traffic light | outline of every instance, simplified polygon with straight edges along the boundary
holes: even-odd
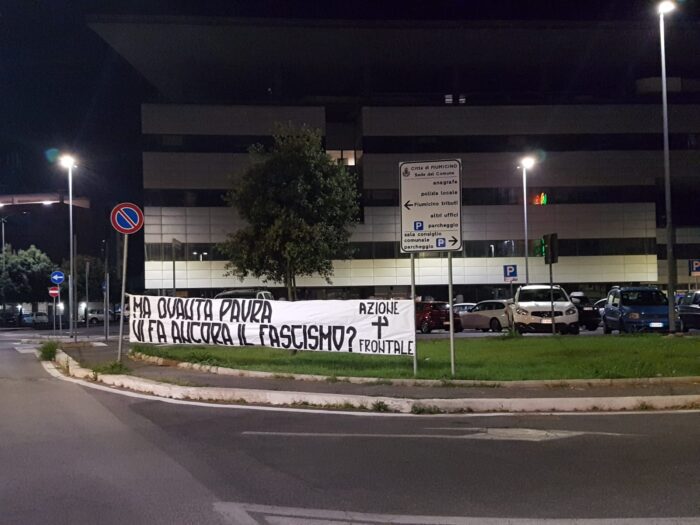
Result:
[[[541,257],[545,256],[546,252],[546,242],[544,237],[539,239],[538,238],[535,242],[534,251],[534,256]]]
[[[558,262],[558,236],[555,232],[551,234],[547,234],[543,237],[544,249],[545,264],[553,264]]]

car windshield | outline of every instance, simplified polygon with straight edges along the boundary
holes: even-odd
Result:
[[[545,288],[543,289],[530,289],[520,290],[518,301],[521,302],[545,302],[550,301],[550,289]],[[553,288],[553,300],[559,302],[564,301],[568,301],[567,297],[561,289]]]
[[[657,290],[636,290],[632,291],[622,291],[622,304],[628,306],[659,306],[668,304],[666,296],[661,292]]]
[[[434,304],[434,308],[437,310],[447,310],[449,309],[447,303],[436,303],[438,304]]]
[[[685,305],[689,305],[693,304],[693,301],[695,297],[694,294],[690,293],[684,296],[681,302],[681,304]],[[698,303],[698,300],[694,302]],[[700,296],[697,297],[700,298]]]

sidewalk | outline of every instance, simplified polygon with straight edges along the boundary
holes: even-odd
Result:
[[[358,384],[340,381],[305,381],[286,378],[264,378],[224,375],[170,366],[161,366],[125,356],[124,363],[131,371],[129,375],[154,381],[190,387],[209,387],[269,391],[400,398],[417,400],[434,399],[456,400],[463,399],[484,399],[600,398],[666,396],[700,396],[700,378],[681,382],[671,379],[668,383],[638,384],[595,385],[589,386],[578,384],[567,386],[552,386],[536,385],[524,387],[444,386],[412,386],[391,384],[389,380]],[[117,351],[116,342],[112,342],[107,346],[63,349],[67,354],[87,368],[100,364],[116,360]]]

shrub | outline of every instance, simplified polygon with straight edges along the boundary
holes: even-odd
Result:
[[[51,361],[55,359],[58,346],[58,341],[46,341],[39,347],[41,360],[46,361]]]
[[[130,369],[122,363],[117,361],[110,361],[112,362],[103,363],[92,367],[93,371],[98,374],[125,374],[130,372]]]
[[[388,412],[389,410],[389,406],[384,402],[380,400],[378,400],[372,404],[372,411],[379,412]]]

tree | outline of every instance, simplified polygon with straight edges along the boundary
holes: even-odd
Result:
[[[242,278],[251,275],[266,282],[285,283],[290,301],[296,299],[296,276],[319,274],[330,284],[333,272],[332,259],[348,259],[352,254],[349,244],[350,226],[358,216],[358,196],[355,176],[325,154],[320,132],[304,127],[278,127],[269,150],[260,145],[253,146],[250,151],[253,162],[226,197],[229,203],[247,223],[245,227],[232,234],[218,247],[229,260],[228,273]]]
[[[51,273],[54,268],[54,264],[44,252],[32,245],[28,249],[15,251],[8,245],[6,251],[5,271],[0,280],[4,301],[13,302],[39,302],[48,300],[48,288],[51,284],[49,279]]]

